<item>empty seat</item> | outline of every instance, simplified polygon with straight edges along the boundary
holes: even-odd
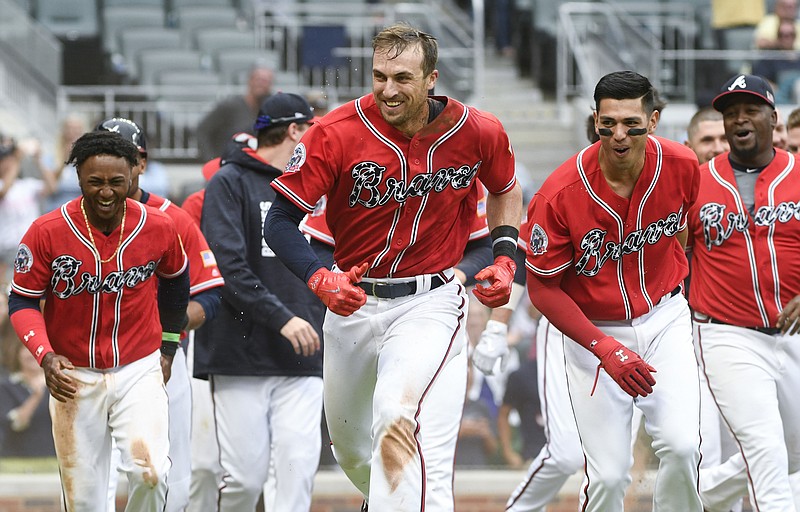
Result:
[[[142,50],[139,55],[139,66],[138,80],[141,85],[152,85],[157,84],[160,73],[167,71],[173,72],[178,71],[202,71],[202,57],[200,53],[194,50],[190,50],[179,48],[172,48],[170,49],[150,49]]]
[[[194,34],[198,31],[204,30],[211,27],[216,28],[236,28],[238,19],[238,13],[233,7],[227,6],[183,6],[174,10],[174,24],[181,32],[188,46],[194,38]]]
[[[95,37],[99,35],[99,23],[97,10],[94,2],[83,0],[39,0],[36,4],[36,19],[58,37],[70,40]]]
[[[119,40],[120,50],[124,60],[125,66],[125,72],[132,77],[136,77],[139,72],[137,67],[138,63],[138,56],[141,51],[149,49],[176,49],[181,47],[181,37],[179,32],[175,29],[160,27],[137,27],[122,30],[119,35]]]
[[[210,6],[215,6],[234,7],[234,2],[231,0],[171,0],[171,4],[174,9],[182,7]]]
[[[169,86],[200,86],[221,85],[223,82],[219,74],[212,70],[179,70],[169,69],[159,72],[156,78],[156,83],[160,85]]]
[[[130,0],[101,0],[102,9],[106,9],[110,7],[123,6],[130,6],[134,3],[137,7],[146,6],[150,7],[151,6],[159,7],[166,12],[166,0],[136,0],[133,2]]]
[[[280,67],[280,56],[276,51],[259,48],[232,48],[218,51],[214,55],[215,68],[227,83],[236,83],[239,74],[243,72],[247,74],[251,68],[256,62],[273,69],[277,71]]]
[[[194,35],[195,41],[195,47],[201,52],[208,55],[213,55],[215,52],[231,48],[255,48],[255,36],[254,32],[249,30],[243,31],[233,28],[207,28],[196,31]]]
[[[132,6],[128,4],[108,6],[103,10],[103,25],[102,29],[104,49],[110,54],[119,53],[119,35],[122,29],[144,27],[161,28],[165,27],[166,13],[163,6],[146,5],[142,6]]]

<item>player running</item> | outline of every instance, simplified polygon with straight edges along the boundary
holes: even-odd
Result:
[[[122,454],[122,466],[128,477],[128,511],[163,511],[167,492],[168,452],[168,401],[164,385],[169,379],[189,296],[189,279],[186,256],[171,218],[128,198],[132,168],[140,163],[137,147],[130,142],[109,132],[90,132],[76,140],[68,160],[76,165],[82,195],[36,220],[22,239],[17,255],[9,309],[14,330],[43,367],[51,397],[53,430],[66,511],[94,511],[106,503],[113,437]],[[43,314],[39,308],[40,298],[47,300]]]
[[[335,456],[348,477],[377,511],[449,511],[455,509],[452,488],[454,454],[466,387],[466,333],[467,295],[452,269],[464,252],[477,202],[477,178],[488,189],[487,218],[493,241],[494,264],[477,273],[476,279],[489,281],[474,290],[483,303],[494,307],[508,302],[515,267],[513,259],[521,214],[521,189],[514,176],[514,159],[506,133],[495,117],[443,96],[428,96],[438,77],[436,39],[407,25],[399,24],[383,29],[373,40],[373,92],[330,112],[305,133],[285,173],[271,184],[280,193],[265,221],[265,239],[285,264],[311,288],[328,307],[324,327],[325,410]],[[334,272],[325,269],[296,227],[323,194],[327,194],[328,223],[336,243]]]
[[[527,262],[530,300],[567,339],[564,344],[569,394],[586,461],[586,473],[580,496],[582,511],[621,512],[625,491],[631,480],[631,421],[634,404],[644,412],[646,428],[660,462],[654,498],[656,508],[694,512],[702,510],[697,488],[699,454],[699,380],[693,352],[689,311],[680,286],[689,271],[680,236],[685,226],[685,213],[695,200],[699,178],[697,158],[687,147],[653,135],[660,115],[654,108],[654,90],[648,79],[628,70],[605,75],[595,87],[595,123],[601,140],[567,161],[548,178],[530,203]]]

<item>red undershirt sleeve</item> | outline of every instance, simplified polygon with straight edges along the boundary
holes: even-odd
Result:
[[[53,350],[46,332],[45,323],[42,313],[37,309],[25,308],[16,311],[10,315],[10,320],[15,331],[18,337],[34,356],[40,365],[45,355]]]
[[[605,338],[605,334],[588,319],[572,298],[563,291],[560,286],[561,276],[548,279],[543,279],[528,271],[527,276],[527,289],[532,303],[552,324],[564,334],[577,342],[585,348],[589,349],[591,342]]]

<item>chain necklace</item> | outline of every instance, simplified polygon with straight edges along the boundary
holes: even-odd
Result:
[[[106,259],[100,259],[100,263],[103,264],[107,263],[114,259],[118,253],[124,238],[124,231],[127,209],[127,199],[123,205],[123,214],[120,226],[120,235],[117,247],[112,255]],[[83,197],[81,199],[80,206],[85,222],[91,244],[98,258],[100,258],[100,254],[95,242],[90,224],[85,210]]]

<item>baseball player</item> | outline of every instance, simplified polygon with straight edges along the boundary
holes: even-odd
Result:
[[[725,133],[721,114],[711,107],[703,107],[696,112],[692,117],[687,128],[687,138],[684,142],[685,145],[694,151],[701,165],[717,155],[729,150],[729,145]]]
[[[224,159],[222,166],[207,185],[202,214],[202,229],[215,253],[226,282],[220,316],[197,332],[194,371],[196,376],[209,378],[214,400],[214,412],[222,466],[225,472],[219,496],[219,510],[253,510],[268,478],[270,463],[275,467],[275,512],[301,512],[310,509],[312,484],[321,451],[322,377],[322,359],[319,339],[324,308],[311,291],[295,278],[275,256],[274,248],[263,241],[263,222],[277,194],[268,184],[281,174],[300,138],[315,119],[309,103],[298,94],[276,93],[265,100],[255,121],[256,138],[245,136],[240,139],[239,150]]]
[[[648,79],[632,71],[606,74],[595,87],[595,121],[600,140],[564,163],[547,179],[528,207],[529,226],[527,259],[528,289],[533,304],[570,340],[563,343],[569,395],[583,449],[586,473],[580,496],[582,511],[621,511],[625,490],[630,483],[631,449],[631,418],[634,405],[643,411],[660,467],[653,498],[657,508],[698,512],[702,510],[697,488],[699,454],[699,381],[693,352],[689,311],[680,286],[689,271],[680,233],[685,227],[685,213],[696,197],[699,175],[696,156],[685,146],[652,135],[660,117],[653,107],[653,88]]]
[[[134,200],[165,212],[174,222],[189,262],[190,296],[184,330],[193,330],[214,317],[221,301],[220,288],[224,283],[213,254],[199,228],[186,213],[169,200],[143,190],[139,188],[139,177],[147,170],[147,144],[145,134],[137,124],[125,118],[109,118],[98,124],[95,129],[116,133],[135,144],[139,150],[140,164],[132,169],[132,181],[128,196]],[[188,503],[191,474],[190,424],[191,418],[191,388],[184,348],[176,352],[172,368],[172,376],[167,384],[170,418],[170,459],[172,463],[168,479],[169,489],[166,512],[185,510]],[[111,497],[115,496],[117,472],[112,468],[109,488]]]
[[[82,196],[37,219],[23,238],[17,255],[9,309],[15,331],[43,367],[51,397],[53,430],[66,511],[94,511],[107,502],[112,437],[122,453],[122,469],[127,473],[129,496],[126,510],[164,510],[169,467],[168,399],[163,386],[168,381],[189,297],[188,263],[173,221],[163,213],[127,198],[134,166],[140,164],[137,147],[114,133],[90,132],[77,139],[68,160],[76,165]],[[39,308],[40,298],[47,302],[43,314]]]
[[[325,413],[337,461],[374,510],[435,512],[454,509],[452,486],[454,452],[466,387],[466,292],[451,270],[464,253],[478,196],[477,178],[487,189],[487,219],[493,243],[494,263],[476,274],[475,295],[491,308],[508,302],[515,267],[513,261],[521,209],[521,189],[514,176],[514,159],[507,136],[497,118],[444,96],[427,96],[437,81],[437,43],[433,37],[407,25],[399,24],[383,29],[373,40],[373,92],[331,111],[305,133],[283,175],[271,183],[279,194],[265,221],[265,239],[281,260],[315,292],[327,307],[324,326]],[[319,198],[327,193],[328,224],[336,241],[334,271],[326,270],[296,228],[304,214],[312,212]]]
[[[698,357],[719,410],[739,446],[746,470],[737,473],[748,480],[751,505],[760,512],[796,510],[800,502],[800,407],[796,399],[800,388],[800,323],[800,273],[796,264],[797,240],[800,229],[796,205],[800,176],[794,155],[773,147],[773,130],[777,121],[772,88],[761,76],[737,75],[728,80],[712,103],[722,114],[730,150],[703,164],[697,203],[689,210],[689,244],[692,248],[692,282],[690,293]],[[704,504],[711,510],[726,510],[730,506],[718,496],[726,487],[718,481],[713,487],[704,482],[701,474]],[[725,465],[739,465],[735,455]]]

